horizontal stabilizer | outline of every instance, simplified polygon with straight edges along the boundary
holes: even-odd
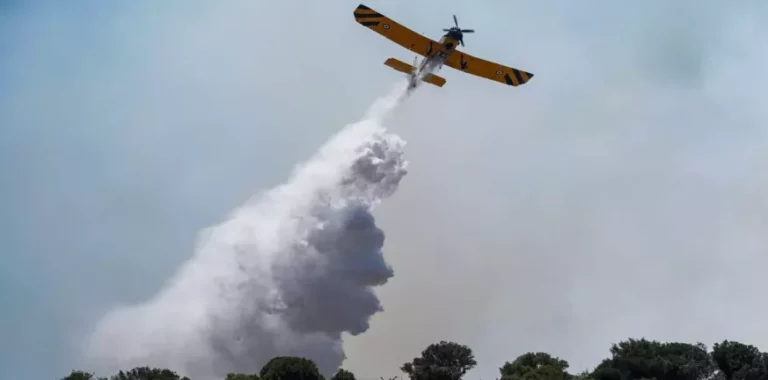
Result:
[[[397,71],[408,74],[413,74],[416,68],[415,67],[404,62],[398,60],[394,58],[390,58],[385,61],[385,65],[390,67]],[[432,84],[436,86],[441,87],[446,83],[446,79],[436,75],[430,73],[425,76],[422,80],[425,82]]]

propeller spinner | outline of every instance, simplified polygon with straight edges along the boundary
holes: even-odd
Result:
[[[456,26],[449,29],[443,29],[443,31],[448,32],[458,32],[459,37],[459,41],[462,46],[464,46],[463,37],[463,33],[475,33],[474,29],[462,29],[459,27],[456,15],[454,13],[453,17],[455,25]]]

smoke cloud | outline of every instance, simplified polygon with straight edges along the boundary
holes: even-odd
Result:
[[[221,378],[228,372],[257,372],[271,358],[278,355],[297,355],[313,359],[324,374],[331,374],[345,359],[341,336],[344,331],[356,336],[368,330],[370,317],[383,309],[372,288],[386,283],[395,274],[382,255],[384,233],[377,227],[371,209],[395,191],[406,172],[407,162],[402,159],[403,140],[382,128],[382,120],[408,95],[402,83],[393,92],[374,103],[361,121],[348,126],[327,142],[309,161],[298,167],[286,183],[257,196],[233,212],[226,221],[201,233],[194,256],[182,266],[155,297],[140,305],[120,307],[105,315],[92,333],[86,351],[93,368],[105,373],[145,365],[171,368],[196,379]]]

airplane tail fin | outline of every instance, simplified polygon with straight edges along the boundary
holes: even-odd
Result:
[[[413,66],[401,61],[394,58],[388,58],[384,63],[385,65],[390,67],[397,71],[411,75],[415,72],[416,68]],[[430,73],[426,75],[423,79],[423,81],[429,83],[438,87],[442,87],[446,83],[446,79],[436,75]]]

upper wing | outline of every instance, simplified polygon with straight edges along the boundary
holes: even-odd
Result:
[[[481,77],[513,86],[517,86],[527,83],[534,75],[534,74],[475,57],[456,50],[449,57],[444,64],[455,69],[462,71]]]
[[[424,55],[431,53],[432,48],[439,49],[439,43],[419,34],[366,6],[361,3],[354,11],[355,20],[362,25],[367,27],[405,48],[413,51],[419,54]]]

